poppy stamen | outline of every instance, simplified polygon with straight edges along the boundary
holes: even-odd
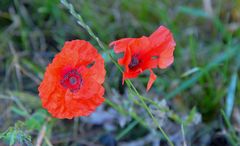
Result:
[[[62,80],[60,82],[63,87],[67,89],[70,89],[71,92],[77,92],[80,88],[82,86],[83,82],[81,74],[78,73],[76,69],[73,69],[71,70],[64,75]]]
[[[140,61],[137,56],[138,55],[133,55],[131,59],[131,61],[129,65],[127,66],[131,69],[132,69],[137,66],[140,62]]]

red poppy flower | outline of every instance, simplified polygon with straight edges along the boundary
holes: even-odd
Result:
[[[93,112],[104,100],[103,96],[104,92],[104,89],[102,85],[105,77],[104,60],[94,47],[89,43],[83,40],[73,40],[75,41],[66,42],[61,52],[56,55],[51,64],[49,64],[44,75],[44,78],[38,89],[39,91],[39,95],[41,99],[43,107],[49,111],[54,117],[59,118],[66,118],[70,119],[74,117],[81,116],[87,116]]]
[[[156,79],[156,75],[153,73],[152,68],[156,68],[158,67],[162,69],[166,68],[167,67],[173,63],[174,59],[173,52],[175,48],[175,41],[174,41],[172,33],[165,27],[164,26],[160,26],[157,30],[148,37],[144,36],[140,38],[126,38],[115,41],[109,44],[111,45],[109,46],[113,46],[114,48],[115,53],[119,53],[123,52],[124,56],[118,60],[119,64],[124,66],[125,70],[123,74],[123,83],[125,81],[124,80],[130,78],[134,78],[136,77],[145,70],[150,70],[150,78],[148,82],[147,88],[147,92],[150,89],[153,83]]]

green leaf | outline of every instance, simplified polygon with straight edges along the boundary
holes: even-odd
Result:
[[[237,80],[238,76],[236,72],[232,75],[231,80],[231,82],[229,86],[228,91],[226,102],[226,111],[225,109],[227,117],[230,118],[233,108],[235,99],[235,92],[237,84]]]
[[[178,10],[180,13],[185,13],[185,14],[197,17],[209,18],[210,17],[205,11],[201,9],[188,7],[184,6],[180,6],[179,5]]]
[[[45,121],[45,119],[47,115],[46,111],[42,110],[39,110],[35,112],[29,119],[25,121],[26,127],[29,129],[36,130],[40,130]]]
[[[18,108],[14,106],[13,106],[9,109],[12,109],[10,110],[17,114],[21,116],[26,117],[28,116],[28,113],[27,113],[19,108]]]
[[[190,113],[187,118],[184,122],[184,125],[189,125],[189,124],[193,122],[191,121],[193,121],[196,114],[196,107],[192,108],[192,110],[190,112]]]
[[[26,134],[25,130],[25,126],[23,122],[19,121],[15,123],[14,127],[10,127],[4,132],[0,135],[0,139],[4,139],[10,146],[17,144],[16,145],[32,146],[31,139],[31,137],[30,136]]]
[[[210,63],[204,67],[203,66],[202,71],[200,71],[194,75],[194,76],[183,82],[175,89],[171,92],[169,94],[165,95],[165,99],[170,99],[174,97],[181,92],[187,89],[199,80],[203,75],[207,73],[215,67],[221,63],[231,58],[237,54],[239,53],[239,46],[234,46],[236,47],[230,46],[232,47],[228,47],[226,51],[221,54],[213,59],[214,60],[209,61]]]

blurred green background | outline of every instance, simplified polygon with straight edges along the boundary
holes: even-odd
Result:
[[[116,61],[118,56],[114,54],[111,48],[106,52],[102,50],[94,39],[90,37],[87,31],[77,24],[77,20],[71,15],[66,7],[58,0],[0,0],[0,7],[0,133],[0,145],[44,145],[96,146],[100,145],[107,146],[163,146],[168,145],[158,129],[154,125],[146,110],[140,105],[138,100],[128,87],[121,85],[121,73],[113,63],[107,54],[111,53]],[[174,55],[176,60],[172,66],[164,70],[156,69],[155,71],[158,77],[151,90],[147,94],[145,90],[148,79],[149,73],[145,72],[139,78],[131,80],[140,93],[152,101],[146,102],[154,116],[175,145],[214,146],[240,145],[240,98],[239,66],[240,62],[240,0],[234,0],[115,0],[70,0],[75,9],[83,18],[86,23],[106,46],[112,41],[120,38],[147,36],[157,29],[160,25],[164,25],[172,31],[177,45]],[[63,120],[53,119],[41,106],[37,89],[47,65],[61,49],[66,40],[83,39],[91,42],[99,51],[104,56],[107,73],[106,80],[104,85],[106,90],[105,96],[108,100],[93,114],[89,117],[76,118],[72,120]]]

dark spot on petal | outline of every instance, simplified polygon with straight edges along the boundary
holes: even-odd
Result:
[[[131,61],[129,65],[127,66],[131,69],[132,69],[137,66],[140,62],[137,56],[138,55],[133,55],[131,59]]]
[[[77,73],[79,72],[75,69],[73,69],[71,70],[64,75],[61,80],[60,83],[64,88],[69,89],[70,89],[71,92],[77,92],[79,90],[83,83],[82,77],[80,73]]]
[[[87,67],[87,68],[91,68],[95,63],[96,62],[92,62],[88,64]]]

